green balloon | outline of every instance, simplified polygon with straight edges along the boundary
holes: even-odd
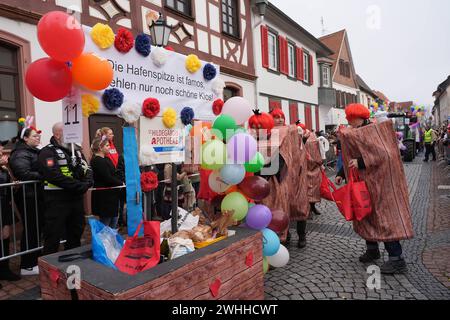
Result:
[[[261,170],[264,166],[265,162],[263,155],[259,152],[257,152],[257,153],[253,159],[249,162],[244,164],[245,168],[246,171],[250,173],[255,173],[261,171]]]
[[[226,140],[233,135],[236,128],[236,123],[234,119],[230,116],[226,115],[220,115],[214,122],[213,127],[211,128],[218,130],[222,135],[222,140]],[[228,135],[227,131],[229,131]]]
[[[225,165],[227,157],[227,153],[225,144],[220,140],[214,139],[216,140],[211,140],[207,142],[202,145],[202,163],[201,165],[203,169],[212,170],[219,170]]]
[[[244,219],[245,218],[247,214],[249,209],[247,199],[240,193],[238,192],[234,192],[229,194],[222,200],[221,207],[221,211],[223,212],[230,211],[234,211],[234,213],[233,217],[236,221],[240,221]]]
[[[268,257],[263,257],[263,271],[265,275],[269,270],[269,264],[267,258]]]

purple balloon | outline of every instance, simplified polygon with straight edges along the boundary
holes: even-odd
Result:
[[[246,222],[247,226],[251,228],[251,229],[260,230],[267,228],[267,227],[270,223],[272,219],[272,215],[271,210],[267,207],[263,205],[256,205],[251,208],[250,208],[246,217]]]
[[[254,158],[257,152],[257,141],[250,135],[246,133],[238,133],[231,137],[227,144],[228,157],[232,160],[232,163],[237,164],[244,164],[248,162]]]

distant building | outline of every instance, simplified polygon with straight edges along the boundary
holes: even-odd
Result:
[[[438,86],[437,90],[432,94],[435,99],[435,104],[432,110],[432,113],[434,117],[436,126],[445,122],[450,123],[450,75],[447,79]]]
[[[358,102],[364,105],[369,108],[372,104],[376,101],[377,97],[370,88],[359,75],[356,75],[357,82],[359,87],[358,98]]]
[[[255,56],[255,66],[257,78],[257,106],[263,111],[268,112],[275,108],[283,109],[288,124],[293,124],[300,119],[310,129],[319,130],[324,128],[325,124],[320,120],[318,90],[325,81],[319,71],[317,61],[333,53],[330,49],[275,6],[269,3],[264,20],[258,27],[253,29],[253,34],[256,51]],[[259,16],[254,14],[254,26],[261,22]],[[327,86],[332,84],[328,75]]]
[[[350,47],[348,36],[346,30],[340,31],[320,38],[321,41],[334,52],[329,58],[328,62],[321,61],[325,71],[331,65],[331,72],[332,86],[335,91],[335,99],[329,99],[330,96],[328,90],[319,91],[320,109],[320,118],[326,125],[331,127],[341,124],[347,124],[344,110],[346,105],[358,102],[358,96],[359,86],[356,78],[356,74]]]

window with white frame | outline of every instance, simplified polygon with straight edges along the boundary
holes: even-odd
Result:
[[[303,64],[304,82],[309,83],[309,54],[305,52],[303,54]]]
[[[323,65],[322,68],[322,86],[325,87],[331,87],[330,74],[330,70],[329,66]]]
[[[288,71],[289,77],[295,78],[296,74],[295,69],[295,59],[296,61],[295,49],[294,45],[293,45],[289,43],[288,46],[288,65],[289,69]]]
[[[269,59],[269,68],[275,71],[278,71],[278,48],[277,35],[269,31],[268,34],[268,39]]]

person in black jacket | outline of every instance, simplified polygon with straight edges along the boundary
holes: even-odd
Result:
[[[91,161],[91,166],[93,173],[95,188],[104,188],[122,186],[123,184],[122,180],[116,176],[116,170],[113,163],[108,157],[109,151],[109,143],[105,135],[102,137],[97,137],[92,141],[91,149],[94,155]],[[93,214],[99,216],[102,223],[114,229],[116,228],[119,216],[119,205],[120,189],[112,189],[108,190],[99,190],[93,191],[91,201]]]
[[[1,185],[11,183],[11,179],[9,171],[7,167],[8,162],[8,158],[3,155],[3,147],[10,141],[0,141],[0,210],[1,208],[0,217],[0,259],[9,256],[10,252],[10,239],[11,227],[14,218],[12,210],[11,195],[11,187],[1,187]],[[13,273],[10,269],[8,260],[0,261],[0,280],[15,281],[20,280],[20,276]],[[0,290],[2,287],[0,283]]]
[[[43,191],[44,191],[42,184],[31,184],[27,184],[18,189],[15,195],[16,204],[21,214],[23,226],[23,230],[21,240],[21,252],[23,252],[40,247],[40,235],[42,228],[43,205],[44,199]],[[34,128],[25,128],[19,132],[18,141],[10,156],[9,162],[11,170],[15,178],[20,181],[25,181],[42,180],[42,176],[38,170],[38,155],[41,135],[41,131],[38,131]],[[38,275],[38,258],[41,252],[37,251],[21,256],[21,276]]]
[[[44,253],[45,255],[54,253],[58,251],[60,239],[64,236],[64,232],[66,237],[65,250],[75,248],[81,246],[81,237],[83,232],[85,211],[84,209],[83,196],[93,184],[92,171],[89,167],[80,149],[76,144],[72,155],[71,146],[63,143],[63,123],[58,123],[53,126],[53,135],[49,144],[41,150],[38,157],[39,165],[39,172],[43,175],[45,187],[44,197],[45,201],[44,228]]]

